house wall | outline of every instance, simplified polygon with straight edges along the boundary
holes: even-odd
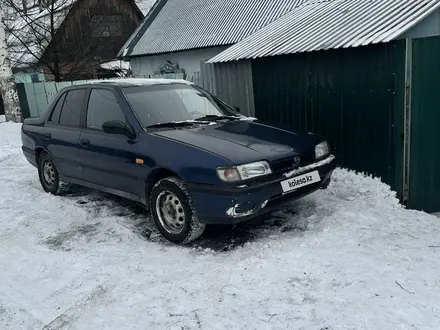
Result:
[[[43,55],[43,63],[55,63],[55,54],[59,54],[61,80],[72,80],[97,78],[100,63],[114,60],[119,50],[141,22],[143,17],[133,1],[115,0],[100,1],[96,0],[83,0],[75,3]],[[52,76],[54,70],[45,70],[46,78]]]
[[[400,36],[399,35],[399,39],[404,38],[418,38],[436,36],[440,36],[440,8],[431,14],[422,21],[412,28]]]
[[[185,51],[166,54],[155,55],[151,56],[137,57],[132,58],[130,62],[133,73],[133,75],[152,75],[161,66],[168,61],[174,64],[178,64],[180,69],[184,69],[186,73],[200,72],[200,64],[202,61],[206,61],[229,47],[225,46],[222,46],[220,47],[215,47],[196,50]]]
[[[28,83],[39,82],[43,82],[46,80],[44,75],[41,70],[34,70],[28,69],[30,70],[22,70],[15,72],[15,69],[14,72],[15,82],[18,83]]]

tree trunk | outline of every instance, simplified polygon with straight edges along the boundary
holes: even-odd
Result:
[[[22,115],[20,109],[19,101],[14,78],[12,72],[10,58],[9,60],[6,41],[6,37],[2,14],[2,10],[0,10],[0,90],[2,95],[4,106],[6,121],[22,122]]]
[[[59,61],[58,53],[58,49],[56,49],[56,53],[54,55],[54,66],[53,70],[54,72],[54,78],[55,82],[60,82],[61,80],[60,66]]]

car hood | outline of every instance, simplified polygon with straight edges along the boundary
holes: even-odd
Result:
[[[277,127],[269,125],[257,120],[258,121],[233,121],[195,128],[157,131],[152,134],[209,151],[229,160],[237,165],[260,160],[266,160],[270,161],[296,155],[301,155],[313,153],[315,145],[324,140],[321,136],[310,134],[302,134],[296,133]]]

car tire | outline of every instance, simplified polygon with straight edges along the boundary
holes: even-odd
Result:
[[[45,192],[50,193],[56,195],[59,193],[60,187],[59,173],[52,159],[46,152],[42,152],[38,158],[38,170],[40,182]]]
[[[198,239],[204,232],[206,225],[200,222],[196,214],[195,209],[188,191],[184,182],[176,177],[168,177],[157,182],[152,189],[150,197],[150,208],[155,224],[162,235],[168,240],[174,243],[181,244],[188,244]]]

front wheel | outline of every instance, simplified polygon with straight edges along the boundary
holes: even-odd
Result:
[[[156,226],[165,238],[172,242],[180,244],[187,244],[192,242],[199,238],[204,232],[206,225],[200,222],[195,213],[195,209],[192,203],[191,198],[183,181],[174,177],[170,177],[161,180],[155,184],[152,190],[150,198],[150,207]]]

